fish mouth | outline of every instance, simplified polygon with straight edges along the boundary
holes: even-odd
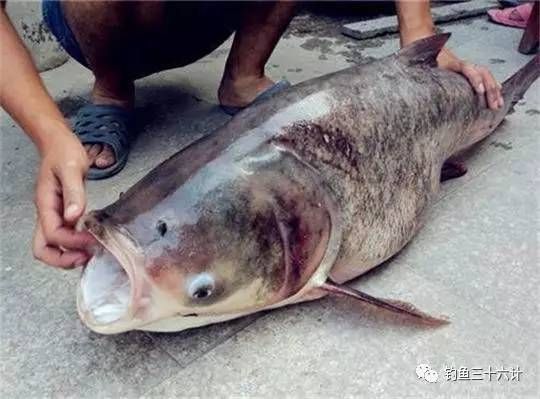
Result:
[[[128,312],[132,294],[132,284],[126,270],[119,263],[110,252],[104,249],[102,255],[94,255],[85,268],[80,282],[82,303],[84,304],[87,311],[97,323],[107,324],[115,322],[119,320]]]
[[[77,293],[77,309],[82,321],[91,329],[101,334],[112,334],[126,331],[134,328],[143,323],[141,318],[149,301],[147,284],[135,270],[136,265],[141,261],[141,256],[134,242],[126,235],[114,228],[101,227],[98,234],[91,228],[87,230],[98,240],[99,244],[94,250],[94,254],[83,270]]]

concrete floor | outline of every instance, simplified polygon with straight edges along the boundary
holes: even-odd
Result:
[[[75,308],[75,289],[79,271],[62,272],[39,264],[31,257],[30,246],[34,217],[33,188],[38,158],[30,142],[6,115],[2,113],[1,156],[1,275],[0,282],[1,398],[59,397],[231,397],[357,397],[539,397],[538,342],[538,222],[538,145],[540,98],[538,81],[501,127],[476,150],[468,162],[469,174],[446,184],[439,200],[433,207],[426,227],[398,257],[352,284],[376,295],[407,300],[430,312],[447,314],[453,322],[444,328],[430,330],[398,324],[367,307],[360,309],[344,299],[326,299],[191,331],[173,334],[133,332],[116,336],[98,336],[79,323]],[[228,44],[189,68],[164,72],[138,82],[141,133],[125,170],[113,179],[87,184],[91,209],[109,203],[164,158],[228,120],[215,106],[215,94]],[[394,37],[358,43],[333,33],[292,33],[283,38],[268,65],[269,75],[297,82],[345,67],[353,61],[382,56],[396,50],[398,43]],[[521,31],[497,26],[479,18],[441,27],[454,33],[450,45],[463,57],[477,63],[489,65],[499,79],[509,75],[530,58],[516,52]],[[42,76],[68,117],[88,98],[90,74],[72,61]],[[480,380],[447,381],[445,368],[463,368],[475,374],[495,370],[491,383],[485,373]],[[415,368],[425,362],[440,375],[436,383],[417,378]],[[507,381],[507,370],[520,368],[519,380]]]

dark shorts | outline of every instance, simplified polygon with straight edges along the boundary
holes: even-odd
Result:
[[[173,49],[179,45],[177,37],[188,38],[197,37],[197,40],[189,40],[183,43],[182,50],[184,57],[178,60],[178,66],[186,65],[196,61],[211,52],[227,39],[234,31],[238,23],[242,2],[203,2],[166,2],[167,11],[164,25],[169,27],[175,34],[165,39],[166,45]],[[44,21],[59,43],[68,54],[84,66],[89,67],[78,43],[63,13],[61,0],[42,0],[42,12]],[[127,55],[132,58],[130,65],[138,65],[136,76],[140,77],[157,71],[155,65],[146,65],[148,59],[147,55],[153,51],[155,44],[151,39],[150,41],[138,43],[137,51]]]
[[[77,42],[63,14],[61,3],[59,0],[42,0],[42,12],[44,21],[53,35],[68,54],[84,66],[88,67],[87,63]]]

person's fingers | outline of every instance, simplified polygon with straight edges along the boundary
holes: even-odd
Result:
[[[45,240],[48,246],[52,246],[60,248],[84,250],[96,242],[89,232],[76,232],[73,228],[62,226],[62,219],[57,211],[45,209],[39,211],[39,219],[42,227]]]
[[[53,246],[74,249],[83,249],[94,243],[92,236],[87,232],[77,232],[73,229],[64,226],[62,215],[62,202],[55,178],[48,173],[40,173],[37,184],[35,201],[39,219],[44,239],[48,246]]]
[[[89,257],[87,254],[81,251],[64,251],[47,245],[42,229],[38,220],[35,231],[33,242],[33,254],[36,259],[49,265],[66,269],[73,268],[84,264],[88,261]]]
[[[66,222],[71,224],[77,221],[84,211],[86,204],[84,182],[84,176],[85,170],[74,162],[70,165],[69,162],[59,171],[58,176],[62,190],[62,200],[64,207],[63,215]]]
[[[111,146],[107,145],[105,145],[101,152],[97,157],[95,160],[95,165],[99,168],[105,168],[111,165],[115,162],[115,158],[114,153]]]
[[[501,86],[487,68],[471,64],[467,64],[463,67],[462,72],[466,77],[479,95],[485,96],[486,102],[490,109],[496,110],[500,108],[505,104],[501,92]]]
[[[486,91],[482,75],[473,64],[465,64],[461,72],[467,79],[479,95],[484,95]]]
[[[491,109],[496,110],[500,108],[499,101],[503,100],[502,99],[499,86],[497,82],[494,77],[488,69],[484,67],[477,67],[478,71],[482,76],[483,83],[486,89],[486,97],[488,105]]]

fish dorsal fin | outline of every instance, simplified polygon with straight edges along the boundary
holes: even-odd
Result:
[[[435,67],[437,64],[436,60],[438,55],[448,40],[451,35],[450,33],[444,33],[442,34],[438,34],[417,40],[411,44],[401,49],[397,54],[398,59],[402,62],[408,65],[427,65]]]
[[[319,288],[331,294],[353,298],[387,310],[391,312],[411,318],[423,324],[433,326],[441,326],[449,323],[448,319],[443,317],[435,317],[421,311],[411,304],[406,302],[396,300],[377,298],[365,293],[345,285],[339,285],[329,281],[327,281]]]

